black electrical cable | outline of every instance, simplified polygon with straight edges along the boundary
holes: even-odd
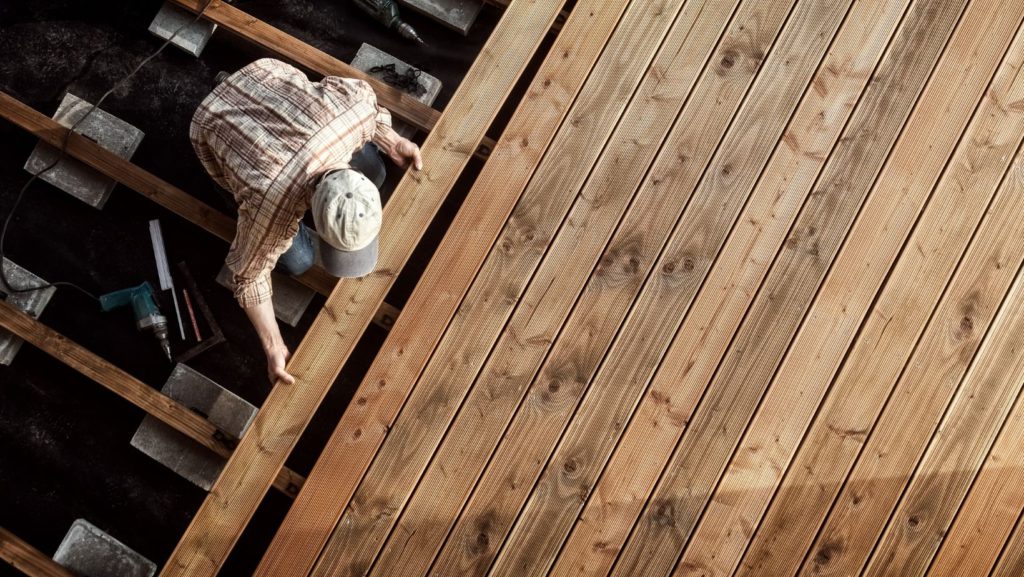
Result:
[[[27,190],[35,180],[55,167],[67,156],[67,150],[70,140],[70,136],[94,111],[100,107],[107,97],[127,82],[147,64],[159,55],[177,36],[180,32],[193,25],[201,19],[213,0],[206,0],[193,20],[179,27],[158,49],[143,60],[128,74],[102,95],[95,105],[91,106],[88,111],[65,132],[59,152],[55,160],[38,172],[32,174],[19,191],[14,203],[6,217],[0,230],[0,278],[9,293],[21,293],[32,292],[52,287],[65,286],[76,290],[98,301],[98,297],[89,291],[71,282],[60,281],[29,287],[16,287],[12,285],[5,269],[5,242],[9,225]]]

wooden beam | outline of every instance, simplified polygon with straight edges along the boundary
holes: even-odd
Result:
[[[189,194],[130,162],[105,149],[92,140],[75,133],[69,139],[67,154],[146,197],[218,238],[229,243],[233,241],[235,233],[235,221]],[[55,121],[0,90],[0,116],[54,147],[61,147],[68,129]],[[318,266],[296,280],[323,295],[329,296],[338,280]],[[384,302],[374,317],[374,323],[388,330],[400,312],[397,308]]]
[[[731,575],[747,545],[727,536],[760,521],[774,493],[801,512],[807,502],[799,498],[790,501],[789,489],[780,483],[838,372],[843,371],[830,392],[846,391],[849,378],[857,378],[856,395],[862,398],[875,398],[864,389],[884,390],[907,361],[949,286],[957,287],[960,277],[975,278],[979,271],[1000,266],[1016,271],[1011,255],[1019,254],[1019,246],[1006,246],[1020,236],[1024,204],[1015,185],[999,193],[995,205],[990,205],[1024,134],[1024,111],[1003,106],[1024,96],[1024,77],[1014,87],[1010,84],[1024,58],[1024,42],[1018,41],[1015,58],[1005,62],[968,128],[918,222],[903,220],[913,233],[885,281],[881,292],[868,270],[885,271],[893,250],[873,243],[853,242],[853,238],[884,238],[879,229],[905,230],[893,222],[902,214],[898,208],[869,201],[865,215],[850,234],[847,248],[840,254],[778,372],[703,517],[678,567],[709,565]],[[1008,19],[1011,30],[1021,11],[992,13],[989,40],[999,49],[1008,29],[996,25],[995,19]],[[905,196],[907,211],[919,208],[930,188],[923,183]],[[945,508],[938,507],[915,534],[928,535],[927,525],[944,515]],[[916,572],[908,568],[880,573],[909,575]],[[838,464],[836,459],[823,459],[820,468]],[[873,403],[858,403],[863,415]],[[750,490],[751,479],[757,479],[757,490]],[[838,431],[863,430],[851,425]],[[970,95],[964,95],[964,105],[971,106]],[[991,275],[995,292],[999,275]],[[853,445],[858,434],[844,443]],[[900,246],[889,239],[886,246]],[[950,318],[942,326],[954,326]]]
[[[488,128],[540,44],[547,29],[562,7],[562,0],[538,0],[530,4],[516,4],[507,11],[456,92],[435,129],[428,136],[423,147],[424,171],[406,173],[385,208],[378,269],[367,277],[338,284],[287,367],[297,381],[293,386],[276,385],[161,573],[163,577],[179,576],[210,577],[217,573],[291,451],[434,216],[478,146]],[[381,431],[368,429],[364,433],[378,435]]]
[[[220,0],[212,0],[203,14],[204,18],[245,39],[281,57],[324,76],[340,76],[360,79],[369,83],[377,94],[378,102],[399,117],[423,131],[430,132],[437,123],[441,113],[406,93],[366,73],[356,69],[344,62]],[[483,158],[489,155],[495,144],[492,139],[484,137],[478,144],[475,154]],[[199,12],[206,0],[173,0],[176,4],[193,12]]]
[[[16,536],[5,528],[0,527],[0,558],[29,577],[76,577],[73,573],[57,563],[44,554]]]
[[[580,16],[571,20],[549,54],[572,53],[573,58],[547,58],[542,64],[524,99],[513,115],[493,159],[487,162],[406,306],[407,313],[399,321],[356,394],[357,401],[348,407],[309,479],[305,489],[288,514],[257,571],[257,577],[274,577],[285,574],[305,574],[313,565],[400,408],[456,310],[525,188],[586,80],[624,6],[617,4],[613,7],[599,0],[586,0],[577,6]],[[603,85],[616,83],[616,78],[594,79]],[[538,190],[531,199],[552,196]],[[593,123],[591,130],[604,129],[600,123]]]
[[[229,458],[237,441],[188,408],[132,376],[28,315],[5,302],[0,300],[0,326],[99,384],[222,457]],[[284,467],[274,480],[274,486],[287,495],[294,497],[304,482],[303,477]]]

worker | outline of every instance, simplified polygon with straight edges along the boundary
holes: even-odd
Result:
[[[234,285],[234,295],[256,329],[266,355],[269,381],[290,384],[295,380],[285,369],[290,353],[282,339],[272,306],[271,270],[276,270],[294,276],[301,275],[315,264],[317,253],[324,269],[335,277],[350,278],[368,275],[376,265],[382,212],[379,188],[386,177],[382,154],[402,168],[423,169],[419,146],[394,132],[389,112],[378,105],[372,87],[360,80],[332,76],[315,83],[291,65],[272,59],[261,59],[224,78],[201,103],[191,123],[190,138],[201,163],[216,183],[230,193],[237,205],[239,223],[226,260]],[[301,221],[310,208],[316,231]]]

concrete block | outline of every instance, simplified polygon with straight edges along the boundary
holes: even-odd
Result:
[[[131,445],[205,490],[209,491],[222,471],[226,460],[152,416],[147,415],[131,440]],[[178,364],[161,390],[165,395],[202,414],[219,429],[236,438],[241,438],[255,417],[257,408],[184,364]]]
[[[468,35],[468,31],[476,19],[483,6],[483,0],[399,0],[402,5],[409,7],[464,35]]]
[[[298,324],[315,295],[314,291],[289,276],[273,272],[272,277],[273,292],[272,301],[275,314],[278,320],[294,327]],[[226,265],[221,268],[215,280],[229,290],[233,290],[232,275]]]
[[[82,519],[77,519],[72,525],[53,558],[55,562],[83,577],[153,577],[157,569],[155,564],[98,528]]]
[[[382,79],[383,73],[370,73],[371,69],[378,66],[393,64],[398,74],[403,74],[409,69],[410,65],[383,51],[371,45],[363,43],[352,62],[351,66],[361,71]],[[425,89],[424,93],[415,98],[428,106],[433,104],[441,90],[442,84],[440,80],[422,71],[418,79]],[[393,118],[393,127],[398,133],[407,138],[411,138],[416,133],[416,128]]]
[[[0,289],[4,292],[3,297],[6,302],[35,318],[39,317],[56,291],[56,287],[50,287],[36,291],[15,294],[0,276]],[[8,259],[4,258],[4,270],[8,279],[15,288],[38,286],[47,282],[14,263]],[[10,365],[23,343],[22,339],[5,330],[0,329],[0,364]]]
[[[109,178],[69,156],[64,158],[52,169],[42,174],[39,178],[100,210],[108,199],[116,183],[113,179]],[[75,130],[106,149],[125,159],[130,159],[143,139],[143,132],[101,109],[97,109]],[[57,122],[66,127],[71,127],[92,108],[91,104],[69,93],[62,100],[54,117]],[[44,143],[38,143],[24,167],[29,173],[38,174],[59,157],[59,150]]]
[[[177,32],[170,44],[198,58],[217,28],[217,25],[203,19],[195,21],[195,14],[188,11],[169,2],[164,2],[148,29],[150,33],[165,41]]]

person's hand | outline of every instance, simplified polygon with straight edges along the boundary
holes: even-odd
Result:
[[[290,357],[290,353],[286,346],[281,345],[271,350],[267,351],[268,371],[268,377],[272,385],[280,382],[289,386],[295,382],[295,378],[286,371],[286,364]]]
[[[411,141],[405,138],[401,138],[393,147],[390,157],[395,164],[402,168],[407,168],[411,163],[414,170],[422,170],[423,165],[421,153],[419,147]]]

